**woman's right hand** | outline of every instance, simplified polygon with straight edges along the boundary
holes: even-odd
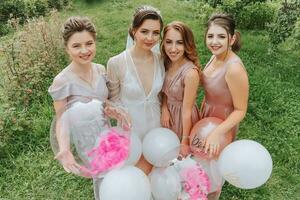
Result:
[[[161,121],[161,125],[166,128],[170,128],[172,124],[170,113],[167,107],[163,106],[162,108]]]
[[[69,173],[71,172],[75,174],[79,174],[81,166],[76,162],[74,157],[71,151],[69,150],[59,151],[58,153],[55,157],[62,165],[65,171]]]

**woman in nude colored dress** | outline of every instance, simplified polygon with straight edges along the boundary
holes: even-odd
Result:
[[[163,97],[161,122],[164,127],[169,128],[175,132],[181,141],[181,155],[186,156],[189,152],[189,137],[190,131],[193,126],[199,119],[199,114],[196,102],[197,92],[199,85],[200,78],[199,73],[199,64],[193,34],[190,28],[185,25],[184,23],[175,21],[169,24],[164,28],[162,46],[162,56],[163,56],[166,69],[167,69],[163,87]]]
[[[109,59],[107,66],[108,78],[109,82],[108,86],[110,95],[110,100],[126,108],[131,118],[132,124],[131,130],[133,134],[137,134],[142,141],[144,137],[150,130],[161,126],[160,121],[160,114],[161,114],[159,93],[160,93],[163,83],[164,77],[164,67],[159,55],[151,50],[159,41],[161,32],[163,25],[162,19],[157,9],[149,6],[140,6],[136,11],[133,17],[132,25],[129,31],[130,36],[134,40],[134,44],[132,47]],[[136,166],[143,170],[146,174],[150,173],[152,166],[142,156]]]
[[[236,53],[240,48],[240,33],[235,31],[235,21],[231,16],[224,14],[213,14],[210,18],[207,24],[205,39],[207,47],[213,54],[210,60],[204,68],[202,81],[205,92],[205,97],[202,104],[201,111],[201,118],[210,117],[216,117],[225,120],[212,131],[206,139],[205,144],[205,152],[210,154],[212,157],[220,155],[220,135],[227,134],[233,139],[235,138],[240,121],[245,117],[247,109],[249,88],[248,77],[246,70],[241,60]],[[221,191],[217,191],[210,194],[208,199],[218,199]]]
[[[105,113],[110,112],[112,117],[120,116],[119,119],[124,118],[123,113],[112,107],[107,105],[106,101],[108,97],[108,90],[106,84],[106,74],[104,66],[92,62],[96,52],[96,43],[95,45],[96,34],[95,27],[88,18],[82,17],[71,17],[63,24],[63,36],[65,48],[72,62],[55,77],[53,82],[48,91],[52,98],[56,116],[53,121],[50,134],[53,149],[56,154],[55,157],[62,165],[65,171],[80,174],[81,167],[75,158],[77,155],[82,164],[87,164],[88,160],[86,153],[93,148],[99,133],[107,124]],[[95,199],[99,200],[99,188],[101,180],[98,178],[93,178],[94,186]],[[87,104],[94,106],[89,111],[83,106]],[[77,151],[75,156],[72,150],[73,145]],[[78,108],[82,108],[80,113],[76,112]],[[84,116],[86,117],[83,122]]]

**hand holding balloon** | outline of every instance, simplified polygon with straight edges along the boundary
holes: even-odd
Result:
[[[184,158],[190,154],[189,140],[187,139],[189,139],[188,136],[184,136],[182,139],[180,149],[180,156],[184,157]]]
[[[68,150],[64,150],[66,151],[60,151],[55,157],[62,165],[65,171],[69,173],[71,172],[75,174],[79,174],[81,166],[76,162],[74,157],[72,153]]]
[[[219,133],[214,130],[208,136],[205,141],[205,144],[204,151],[206,154],[209,153],[209,157],[211,158],[219,155],[220,151],[220,146],[222,138],[220,134],[222,134],[223,133]]]
[[[123,109],[122,108],[113,106],[109,104],[108,103],[105,107],[104,111],[105,115],[106,115],[119,121],[121,125],[121,126],[124,130],[129,131],[131,128],[131,119],[128,113]]]
[[[195,156],[205,159],[210,159],[215,157],[218,156],[222,149],[232,141],[232,137],[230,133],[223,134],[216,131],[216,129],[222,122],[222,120],[214,117],[208,117],[202,119],[194,125],[194,126],[191,131],[190,138],[190,144],[191,150]]]

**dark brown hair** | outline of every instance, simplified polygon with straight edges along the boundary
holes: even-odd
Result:
[[[160,31],[161,31],[163,27],[163,23],[162,18],[158,9],[155,8],[147,5],[143,5],[145,6],[141,6],[136,9],[134,15],[133,14],[133,19],[131,27],[129,29],[129,35],[130,35],[132,39],[134,39],[134,35],[133,32],[141,26],[145,20],[150,19],[154,20],[158,20],[160,24]]]
[[[71,16],[73,17],[68,18],[63,25],[62,30],[62,36],[64,41],[64,45],[66,46],[68,41],[73,34],[77,32],[80,32],[85,31],[89,32],[94,39],[95,41],[96,37],[96,30],[94,25],[90,20],[89,18],[85,17],[75,16]]]
[[[230,35],[231,37],[235,35],[236,38],[234,44],[231,46],[232,50],[232,51],[236,52],[240,50],[241,46],[241,36],[239,32],[237,31],[235,31],[236,23],[235,25],[235,20],[230,15],[222,13],[216,13],[218,14],[213,14],[209,19],[207,23],[206,28],[207,28],[205,34],[205,40],[206,42],[206,38],[209,27],[214,24],[220,26],[226,30],[228,36]],[[228,44],[229,42],[229,36],[228,38]]]
[[[191,29],[186,25],[183,23],[178,21],[174,21],[165,26],[163,32],[163,38],[161,44],[161,53],[164,60],[164,63],[167,70],[168,67],[171,62],[165,51],[164,42],[166,34],[169,30],[173,29],[177,31],[181,34],[183,40],[184,48],[184,56],[189,60],[194,63],[194,65],[198,67],[200,70],[200,66],[195,43],[193,33]]]

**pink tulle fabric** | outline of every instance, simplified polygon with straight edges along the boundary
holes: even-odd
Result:
[[[130,141],[129,134],[120,133],[115,129],[109,129],[108,132],[99,139],[98,146],[94,148],[89,152],[87,154],[91,159],[89,163],[89,168],[83,167],[81,169],[84,173],[89,174],[92,176],[95,176],[119,166],[123,164],[126,159],[128,158],[130,149]]]
[[[183,169],[180,173],[180,175],[183,181],[183,188],[185,192],[189,194],[190,198],[190,200],[207,200],[207,196],[210,189],[210,183],[208,175],[205,172],[199,165],[194,165],[196,166],[190,166]]]

